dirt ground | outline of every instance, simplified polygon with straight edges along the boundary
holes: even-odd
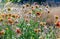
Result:
[[[60,7],[51,7],[51,14],[54,15],[58,15],[60,20]]]

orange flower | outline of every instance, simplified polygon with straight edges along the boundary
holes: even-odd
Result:
[[[41,16],[41,13],[39,12],[36,13],[37,16]]]
[[[14,24],[14,20],[13,20],[10,18],[8,18],[8,22],[11,24]]]
[[[60,22],[59,20],[56,24],[56,27],[59,28],[60,28]]]

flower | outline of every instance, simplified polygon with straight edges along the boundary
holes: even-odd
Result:
[[[0,15],[2,16],[3,18],[7,15],[3,13],[3,14]]]
[[[29,26],[30,26],[30,23],[26,24]]]
[[[16,32],[17,34],[21,34],[21,30],[18,28],[17,27]]]
[[[46,22],[43,22],[43,25],[46,25]]]
[[[33,30],[37,33],[41,31],[40,29],[35,29]]]
[[[55,15],[55,19],[58,19],[60,17],[56,16]]]
[[[0,18],[0,22],[3,21],[3,18]]]
[[[0,21],[3,21],[3,18],[0,14]]]
[[[18,15],[16,15],[16,18],[20,18],[20,16]]]
[[[47,12],[50,13],[50,11]]]
[[[7,30],[8,30],[8,28],[4,28]]]
[[[15,18],[15,14],[12,14],[12,17]]]
[[[41,15],[40,11],[39,13],[38,11],[36,14],[37,17],[40,17]]]
[[[20,18],[20,15],[18,14],[12,14],[12,17],[15,18]]]
[[[10,18],[8,18],[8,23],[13,24],[14,24],[14,20],[13,20]]]
[[[28,13],[28,14],[32,14],[32,10],[31,9]]]
[[[30,5],[31,4],[26,4],[26,7],[29,7]]]
[[[30,7],[32,8],[32,11],[36,9],[35,8],[34,6]]]
[[[39,16],[42,14],[39,12],[37,12],[36,15]]]
[[[56,27],[60,28],[60,22],[59,20],[56,24]]]
[[[40,25],[43,25],[43,22],[40,22]]]
[[[11,11],[11,8],[7,8],[8,11]]]
[[[26,7],[23,6],[22,8],[24,9]]]
[[[4,35],[5,33],[5,31],[3,29],[1,32],[0,30],[0,35]]]
[[[39,8],[39,5],[36,5],[35,8]]]

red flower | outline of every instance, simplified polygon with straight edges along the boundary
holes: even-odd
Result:
[[[36,15],[39,16],[41,15],[40,12],[37,12]]]
[[[60,28],[60,22],[59,20],[56,24],[57,27]]]
[[[20,29],[16,29],[16,33],[19,34],[21,33],[21,30]]]

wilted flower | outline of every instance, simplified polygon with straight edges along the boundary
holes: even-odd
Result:
[[[0,35],[4,35],[5,33],[5,31],[3,29],[1,32],[0,30]]]

